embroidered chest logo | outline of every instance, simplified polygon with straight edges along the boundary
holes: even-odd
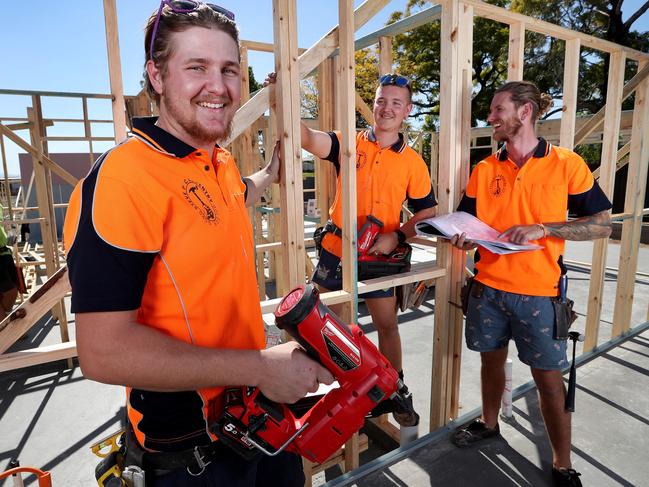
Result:
[[[497,198],[501,197],[505,192],[507,188],[507,183],[505,178],[501,175],[496,175],[492,180],[489,185],[490,194]]]
[[[356,157],[356,170],[360,169],[365,166],[367,160],[367,156],[365,152],[357,152]]]
[[[185,178],[183,186],[183,193],[184,197],[194,209],[196,209],[204,220],[209,224],[217,225],[219,221],[218,213],[215,205],[211,197],[206,189],[202,184]]]

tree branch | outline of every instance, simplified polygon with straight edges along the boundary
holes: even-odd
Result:
[[[624,24],[623,24],[626,30],[629,31],[632,24],[649,9],[649,0],[647,0],[635,13],[630,16]]]

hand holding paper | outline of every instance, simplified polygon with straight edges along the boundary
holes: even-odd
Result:
[[[496,254],[505,254],[524,251],[542,249],[542,246],[531,244],[518,244],[512,243],[506,232],[501,236],[499,232],[475,217],[465,212],[456,212],[423,220],[417,223],[415,227],[418,234],[424,236],[438,236],[449,239],[456,235],[465,234],[465,239],[470,240]]]

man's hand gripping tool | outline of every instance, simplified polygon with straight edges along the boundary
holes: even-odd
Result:
[[[308,355],[328,369],[340,385],[323,396],[308,397],[294,405],[279,404],[269,400],[258,389],[251,387],[230,388],[226,391],[224,413],[210,428],[219,438],[245,457],[251,457],[261,452],[273,456],[284,450],[300,454],[312,462],[321,463],[328,458],[362,427],[366,416],[380,402],[389,399],[393,401],[398,412],[408,412],[413,408],[408,389],[399,378],[395,369],[356,325],[347,326],[320,301],[317,289],[312,285],[298,286],[282,299],[275,313],[276,325],[290,334],[304,349]]]

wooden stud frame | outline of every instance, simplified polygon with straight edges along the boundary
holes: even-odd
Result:
[[[626,60],[623,51],[617,51],[611,54],[608,77],[608,86],[604,127],[604,135],[602,148],[599,185],[612,202],[615,172],[615,165],[617,157],[620,119],[625,65]],[[593,250],[592,265],[587,312],[584,347],[585,352],[591,351],[597,344],[601,312],[608,239],[600,239],[595,241]]]
[[[649,135],[646,128],[649,124],[649,79],[645,79],[638,87],[635,93],[634,118],[630,148],[630,152],[624,212],[632,214],[632,219],[624,220],[622,225],[618,280],[613,319],[612,337],[616,337],[629,331],[631,323],[631,316],[641,228],[642,224],[642,217],[649,163]],[[639,64],[639,71],[649,65],[649,61],[644,61]]]

